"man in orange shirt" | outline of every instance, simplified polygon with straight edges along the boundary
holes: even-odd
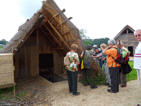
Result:
[[[109,45],[103,52],[103,54],[107,55],[107,62],[109,69],[111,81],[111,89],[108,89],[107,91],[112,93],[116,93],[119,92],[119,70],[120,64],[116,63],[114,59],[118,58],[117,57],[117,49],[115,48],[118,48],[114,45],[116,45],[116,41],[114,39],[110,39],[108,42],[108,46]]]

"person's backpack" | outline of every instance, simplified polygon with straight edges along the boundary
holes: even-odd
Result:
[[[69,56],[66,55],[64,58],[64,64],[65,66],[69,66],[70,64]]]
[[[91,69],[91,56],[87,53],[89,52],[85,51],[85,55],[83,60],[84,68],[87,69]]]
[[[127,54],[123,59],[122,54],[123,53],[121,53],[119,48],[114,48],[117,49],[117,59],[115,59],[112,55],[111,57],[116,61],[114,62],[121,64],[125,64],[128,60],[129,62],[129,53],[127,53]]]

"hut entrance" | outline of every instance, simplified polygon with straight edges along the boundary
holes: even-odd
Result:
[[[53,59],[54,61],[53,54],[39,54],[39,75],[43,77],[52,82],[54,82],[54,62]]]
[[[128,46],[128,50],[130,51],[130,56],[133,56],[133,46]]]

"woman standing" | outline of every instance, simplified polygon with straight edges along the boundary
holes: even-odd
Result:
[[[69,58],[70,62],[70,65],[68,66],[66,66],[66,71],[68,79],[69,88],[69,92],[72,93],[73,93],[74,96],[78,95],[81,93],[77,92],[77,74],[78,68],[76,67],[80,64],[78,54],[76,52],[78,48],[78,47],[76,44],[72,44],[71,47],[71,51],[66,54]]]
[[[137,69],[138,81],[138,82],[141,86],[141,29],[137,30],[134,32],[135,37],[139,43],[135,50],[134,61],[134,68]]]
[[[112,93],[116,93],[119,92],[119,72],[120,64],[116,63],[114,59],[117,59],[117,49],[114,48],[118,48],[114,45],[116,45],[116,41],[114,39],[110,39],[108,42],[109,46],[103,51],[103,54],[107,55],[107,62],[109,69],[111,81],[111,89],[108,89],[107,91]]]

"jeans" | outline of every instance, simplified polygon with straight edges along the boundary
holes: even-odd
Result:
[[[67,70],[66,71],[68,79],[69,90],[70,94],[72,92],[74,95],[77,91],[77,71],[74,72]]]

